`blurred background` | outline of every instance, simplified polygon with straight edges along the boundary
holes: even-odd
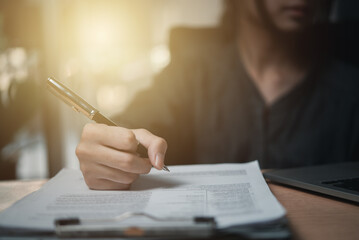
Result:
[[[130,1],[118,0],[0,0],[0,179],[23,179],[51,177],[63,167],[78,168],[75,150],[83,125],[90,120],[76,113],[45,90],[44,83],[48,76],[52,76],[64,83],[105,114],[110,116],[123,110],[138,91],[151,85],[153,75],[162,70],[170,62],[170,54],[167,46],[170,29],[176,26],[213,27],[219,24],[224,7],[223,0],[134,0]],[[358,20],[359,1],[333,1],[332,22]]]
[[[170,60],[170,54],[167,47],[169,30],[175,26],[188,26],[207,27],[217,25],[221,17],[223,6],[222,0],[177,1],[173,0],[134,0],[130,1],[118,0],[0,0],[0,131],[0,179],[18,178],[22,179],[51,177],[63,167],[77,168],[78,164],[75,154],[75,150],[83,125],[90,120],[75,112],[46,91],[44,81],[51,75],[68,86],[106,115],[110,116],[124,109],[136,92],[143,88],[150,86],[153,76],[167,65]]]

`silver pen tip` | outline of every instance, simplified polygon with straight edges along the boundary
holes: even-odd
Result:
[[[164,165],[162,169],[163,170],[169,172],[170,172],[170,171],[167,166]]]

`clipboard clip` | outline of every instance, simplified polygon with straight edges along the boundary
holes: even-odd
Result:
[[[55,231],[57,236],[63,238],[97,238],[106,237],[149,238],[207,238],[214,235],[216,228],[216,223],[215,218],[203,216],[203,217],[184,218],[178,217],[159,217],[143,212],[126,212],[113,218],[93,219],[65,218],[55,220]],[[125,222],[139,217],[146,220],[146,223],[132,223],[135,221]]]

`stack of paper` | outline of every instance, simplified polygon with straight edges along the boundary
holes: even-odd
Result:
[[[204,165],[170,166],[171,172],[158,171],[153,169],[150,174],[141,176],[133,185],[130,191],[99,191],[89,190],[85,183],[81,171],[64,169],[38,191],[31,194],[4,211],[0,213],[0,228],[7,228],[54,231],[54,220],[60,218],[76,217],[82,219],[101,219],[112,218],[127,212],[143,212],[162,218],[180,217],[189,218],[195,216],[210,216],[215,218],[219,229],[238,225],[267,222],[282,218],[285,214],[285,211],[272,194],[269,189],[260,171],[258,163],[254,161],[246,164],[224,164]],[[140,220],[132,219],[132,223],[140,224]]]

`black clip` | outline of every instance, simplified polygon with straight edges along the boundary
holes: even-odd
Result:
[[[189,218],[171,217],[163,218],[140,212],[127,212],[113,218],[95,219],[90,219],[68,218],[55,220],[55,230],[58,237],[68,238],[85,237],[95,238],[106,237],[145,237],[168,238],[172,237],[183,238],[208,238],[214,234],[216,227],[216,220],[212,217],[199,217]],[[124,221],[134,217],[143,217],[150,220],[150,224],[145,224],[141,225],[141,223],[135,224],[127,223]]]

